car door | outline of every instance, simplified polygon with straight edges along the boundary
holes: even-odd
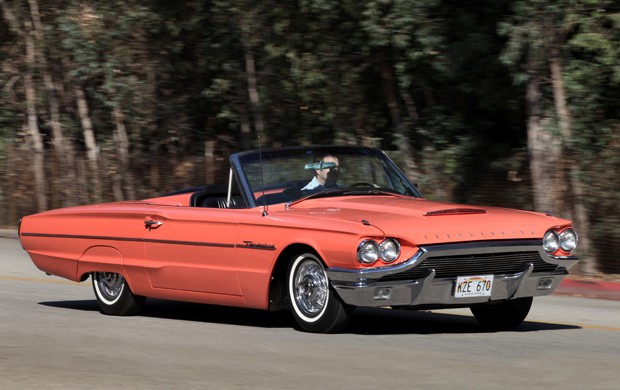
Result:
[[[145,233],[146,271],[153,288],[232,295],[241,295],[236,270],[235,244],[238,230],[238,210],[226,209],[191,207],[157,206],[152,214],[145,216]]]

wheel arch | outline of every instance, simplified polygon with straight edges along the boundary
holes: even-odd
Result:
[[[119,249],[115,247],[107,245],[98,245],[87,248],[79,259],[77,274],[80,282],[86,281],[93,272],[110,272],[119,274],[123,276],[131,289],[131,281],[123,265],[123,255]]]
[[[287,246],[279,255],[272,270],[269,289],[269,311],[277,311],[289,308],[289,303],[287,299],[286,284],[286,279],[288,267],[294,255],[306,252],[312,253],[325,265],[324,261],[316,249],[307,244],[299,243],[295,243]]]

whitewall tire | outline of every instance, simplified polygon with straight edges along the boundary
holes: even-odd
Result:
[[[299,326],[305,331],[319,333],[328,333],[340,331],[347,325],[351,315],[352,308],[345,305],[331,287],[322,262],[315,253],[303,253],[293,257],[288,269],[287,278],[287,291],[292,313]]]
[[[134,295],[131,291],[124,277],[120,274],[107,272],[93,272],[92,277],[93,290],[102,313],[112,315],[131,315],[135,314],[141,310],[145,301],[145,297]]]

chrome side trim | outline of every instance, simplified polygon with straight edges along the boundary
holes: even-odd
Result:
[[[181,245],[197,246],[218,247],[233,248],[237,247],[235,244],[207,242],[188,241],[153,239],[141,238],[106,236],[80,235],[68,234],[29,233],[23,233],[22,235],[25,237],[59,238],[60,239],[77,239],[98,240],[111,241],[134,242],[138,242],[162,244]]]

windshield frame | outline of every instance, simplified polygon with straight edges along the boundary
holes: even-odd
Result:
[[[234,174],[237,179],[239,188],[246,200],[246,204],[251,208],[273,204],[260,201],[260,197],[255,197],[252,187],[244,169],[244,164],[250,162],[254,163],[259,162],[261,167],[261,176],[265,173],[262,167],[264,162],[280,157],[284,158],[297,155],[324,155],[328,154],[344,156],[349,155],[366,155],[377,158],[392,173],[399,182],[410,194],[406,194],[394,193],[404,196],[409,196],[413,198],[424,198],[419,190],[407,178],[397,165],[381,149],[361,146],[347,146],[320,145],[316,146],[298,146],[245,151],[231,154],[229,160]],[[373,193],[367,194],[375,196],[377,188],[372,187]],[[290,203],[288,201],[275,203]],[[265,177],[261,177],[262,182]]]

